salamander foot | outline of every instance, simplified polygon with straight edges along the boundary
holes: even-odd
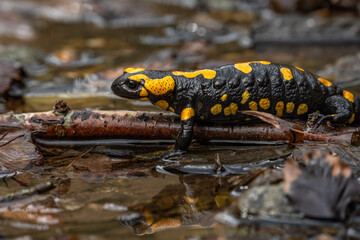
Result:
[[[327,121],[331,121],[333,120],[333,116],[331,115],[325,115],[317,113],[311,113],[313,114],[309,114],[308,117],[307,124],[309,128],[313,129],[317,129],[323,122]]]
[[[186,151],[175,149],[174,150],[162,157],[163,162],[164,161],[168,161],[175,160],[180,156],[186,153]]]

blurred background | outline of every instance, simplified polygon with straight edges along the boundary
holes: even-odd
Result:
[[[315,73],[359,95],[360,91],[360,2],[356,0],[0,0],[0,112],[30,112],[51,110],[58,99],[64,99],[72,109],[160,110],[149,103],[120,99],[110,92],[110,85],[128,66],[162,70],[180,70],[210,68],[241,62],[263,60],[297,66]],[[0,237],[21,237],[25,239],[156,239],[230,239],[285,239],[336,239],[313,237],[320,232],[335,234],[345,232],[341,227],[330,228],[327,222],[319,224],[320,230],[315,230],[299,220],[294,227],[277,225],[266,228],[257,225],[253,217],[262,212],[288,217],[283,201],[272,206],[272,200],[283,196],[281,187],[267,189],[268,183],[277,181],[286,155],[294,151],[291,145],[264,146],[245,144],[192,144],[191,150],[174,166],[166,162],[153,160],[161,150],[171,149],[173,142],[145,141],[88,141],[79,146],[79,141],[42,141],[36,141],[44,157],[45,165],[18,172],[7,169],[0,172],[3,182],[0,186],[0,195],[22,190],[26,187],[49,181],[56,183],[56,189],[47,195],[28,202],[18,202],[10,207],[0,205]],[[237,209],[226,209],[235,197],[242,196],[247,210],[254,216],[240,215],[246,221],[242,228],[230,228],[225,224],[215,224],[214,216],[221,211],[240,213]],[[222,177],[214,173],[214,155],[225,165],[239,174]],[[261,176],[258,184],[266,186],[243,194],[251,180]],[[13,152],[15,164],[19,164],[26,151]],[[0,163],[10,159],[8,152],[0,148]],[[353,156],[360,156],[358,150],[346,145]],[[360,231],[356,222],[357,231],[349,229],[356,240]],[[357,162],[350,158],[349,162],[358,168]],[[263,176],[264,168],[271,173]],[[258,204],[252,204],[259,195]],[[135,235],[152,234],[141,237]]]
[[[61,98],[67,101],[72,108],[130,109],[157,110],[149,104],[118,99],[109,90],[110,82],[121,74],[126,67],[141,67],[164,70],[208,68],[245,61],[261,60],[294,65],[316,73],[346,88],[359,92],[360,78],[360,40],[359,1],[353,0],[120,0],[0,0],[0,61],[13,67],[14,75],[26,76],[20,82],[3,75],[1,88],[7,95],[1,107],[2,112],[13,110],[20,112],[45,111],[51,109],[56,100]]]

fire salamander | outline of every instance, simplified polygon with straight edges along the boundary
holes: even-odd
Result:
[[[248,120],[247,116],[239,113],[240,110],[248,110],[268,112],[282,118],[303,119],[307,118],[309,114],[313,114],[317,119],[317,126],[328,119],[334,123],[352,123],[360,118],[359,99],[349,92],[341,89],[330,82],[300,68],[281,64],[275,64],[265,61],[254,61],[223,66],[215,69],[206,69],[194,71],[176,71],[168,72],[164,71],[148,70],[141,68],[127,68],[124,74],[115,80],[112,85],[112,90],[115,94],[124,98],[149,101],[163,109],[171,111],[181,116],[181,130],[177,137],[174,150],[171,156],[183,154],[188,148],[192,140],[194,119],[199,119],[214,122],[227,122]]]

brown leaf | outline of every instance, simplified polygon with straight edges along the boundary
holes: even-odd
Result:
[[[301,173],[301,171],[297,165],[296,161],[292,158],[288,158],[287,160],[286,158],[285,166],[283,170],[284,184],[284,192],[287,193],[289,192],[291,184],[297,179],[298,179]]]
[[[292,142],[298,143],[299,142],[303,142],[304,138],[304,132],[302,128],[297,124],[290,122],[289,122],[274,115],[269,113],[256,111],[250,111],[244,110],[246,111],[240,111],[240,113],[248,115],[259,118],[261,120],[268,123],[281,130],[288,134],[289,138],[289,141]]]
[[[303,161],[307,164],[305,168],[300,170],[295,161],[291,159],[287,160],[283,172],[285,184],[284,185],[284,192],[292,201],[297,209],[303,212],[309,217],[325,219],[345,219],[350,216],[354,202],[357,202],[360,198],[360,185],[356,179],[351,175],[352,172],[350,167],[341,162],[339,157],[322,151],[314,151],[303,155]]]
[[[11,170],[23,170],[32,163],[38,164],[42,161],[42,156],[35,145],[28,140],[30,135],[27,131],[23,130],[19,130],[7,134],[0,142],[0,164]],[[5,134],[4,130],[0,134]]]
[[[306,165],[313,159],[322,159],[326,162],[332,167],[332,171],[331,172],[332,176],[343,175],[343,177],[347,178],[351,177],[352,173],[352,171],[351,167],[341,162],[340,158],[336,155],[326,154],[324,152],[320,151],[311,151],[304,156],[303,160]]]
[[[109,157],[103,154],[89,154],[84,157],[76,161],[73,166],[75,170],[81,173],[88,174],[88,173],[99,174],[103,174],[110,173],[112,169],[112,163]]]
[[[0,127],[0,164],[11,170],[22,170],[26,168],[30,164],[40,164],[42,159],[42,154],[38,150],[38,149],[31,141],[31,134],[29,130],[24,128],[21,124],[15,117],[9,116],[6,122],[2,122]]]

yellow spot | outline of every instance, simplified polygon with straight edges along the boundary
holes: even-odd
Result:
[[[316,113],[320,114],[321,113],[318,109],[317,111],[313,112]]]
[[[352,114],[352,115],[349,121],[349,124],[353,123],[355,119],[355,114]]]
[[[284,79],[286,80],[290,80],[294,77],[293,76],[290,69],[284,67],[280,69],[280,70],[282,74]]]
[[[303,71],[305,70],[299,67],[294,67],[297,68],[299,70]]]
[[[197,203],[198,201],[198,197],[193,198],[187,197],[189,196],[184,196],[185,199],[188,203],[193,204]]]
[[[167,76],[163,78],[159,79],[152,79],[147,76],[144,74],[137,74],[132,76],[128,78],[138,82],[142,81],[141,80],[145,81],[144,87],[147,92],[150,92],[155,95],[159,96],[167,93],[175,88],[175,83],[174,79],[170,76]],[[143,94],[145,94],[142,89]]]
[[[182,75],[188,78],[193,78],[201,74],[202,74],[204,78],[209,79],[213,79],[216,75],[216,71],[208,69],[203,69],[205,70],[200,70],[191,72],[173,71],[172,74],[177,75],[177,76]]]
[[[181,226],[181,220],[179,219],[168,218],[164,218],[156,222],[151,226],[152,232],[159,231],[161,229],[163,229],[176,228]]]
[[[225,108],[224,109],[224,115],[227,116],[231,114],[230,106]]]
[[[285,102],[280,101],[276,104],[275,108],[276,112],[276,116],[281,117],[283,115],[284,103]]]
[[[222,192],[214,197],[216,198],[214,199],[217,207],[222,209],[224,207],[228,206],[230,202],[232,202],[229,197],[227,192]]]
[[[165,110],[167,110],[167,109],[169,105],[167,101],[163,100],[160,100],[156,102],[156,105]]]
[[[135,73],[146,70],[143,68],[127,68],[126,67],[125,72],[130,73]]]
[[[219,114],[222,110],[222,106],[219,104],[214,105],[211,109],[211,112],[214,116],[215,115]]]
[[[295,106],[293,102],[290,102],[286,104],[286,112],[288,113],[292,113],[294,109]]]
[[[171,76],[167,76],[161,79],[152,79],[145,81],[144,87],[153,94],[159,96],[159,95],[163,95],[175,89],[175,82],[173,78]]]
[[[251,63],[259,63],[264,65],[268,65],[272,63],[268,61],[251,61]]]
[[[354,102],[354,95],[352,93],[345,90],[343,91],[343,95],[348,101],[353,102]]]
[[[194,109],[190,107],[191,108],[186,108],[182,110],[181,115],[181,120],[184,121],[191,118],[195,115],[195,113]]]
[[[233,103],[231,103],[230,106],[231,113],[232,115],[236,115],[237,114],[238,106],[237,104]]]
[[[231,115],[236,115],[238,108],[237,104],[233,103],[231,103],[228,107],[224,108],[224,115],[229,116],[227,115],[233,114]]]
[[[175,112],[174,108],[170,107],[167,109],[172,112]]]
[[[142,87],[141,91],[139,95],[139,96],[144,97],[148,96],[148,93],[144,87]]]
[[[200,119],[203,120],[206,118],[204,116],[200,116]]]
[[[137,75],[130,76],[129,79],[131,79],[135,81],[140,82],[142,80],[146,81],[150,80],[150,78],[144,74],[135,74]]]
[[[297,114],[299,115],[304,114],[308,111],[308,106],[305,104],[303,103],[299,105],[297,110]]]
[[[249,104],[249,108],[253,111],[257,111],[257,103],[255,101],[251,101]]]
[[[270,101],[267,99],[261,99],[259,102],[260,107],[266,110],[267,109],[270,107]]]
[[[318,78],[318,79],[321,83],[327,87],[331,86],[332,84],[333,83],[327,80],[322,78]]]
[[[137,100],[141,101],[149,101],[149,98],[147,97],[143,97]]]
[[[154,221],[153,216],[150,212],[149,210],[145,210],[143,213],[144,217],[145,215],[145,220],[148,225],[151,225]]]
[[[245,104],[248,99],[249,99],[250,95],[248,91],[245,91],[242,95],[242,99],[241,104]]]
[[[245,118],[245,121],[250,121],[252,119],[250,118]]]
[[[252,67],[249,64],[249,62],[245,63],[238,63],[234,65],[235,68],[245,73],[246,74],[250,73],[252,71]]]
[[[221,98],[222,101],[225,101],[226,100],[228,95],[226,94],[224,94]]]

